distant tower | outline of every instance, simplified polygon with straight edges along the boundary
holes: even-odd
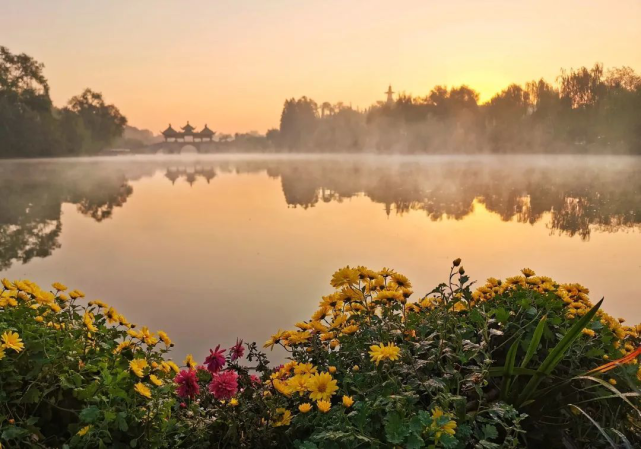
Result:
[[[387,98],[386,103],[388,105],[393,105],[394,103],[393,94],[396,93],[392,91],[392,88],[390,83],[387,92],[384,93],[387,94]]]

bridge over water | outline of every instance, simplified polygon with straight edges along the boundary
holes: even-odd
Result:
[[[212,153],[220,151],[220,147],[218,143],[213,141],[164,141],[162,142],[158,142],[136,150],[138,152],[153,154],[177,154],[196,151],[198,153]]]

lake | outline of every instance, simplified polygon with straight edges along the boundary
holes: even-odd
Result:
[[[605,311],[634,323],[641,321],[640,292],[641,270],[641,157],[605,156],[422,156],[182,155],[15,161],[0,161],[0,277],[31,279],[44,287],[57,280],[87,293],[87,299],[103,299],[133,322],[167,331],[176,342],[175,359],[191,352],[200,360],[219,343],[226,347],[240,338],[261,343],[279,328],[287,328],[311,315],[322,296],[332,291],[329,281],[334,270],[345,265],[364,265],[374,269],[390,266],[412,279],[416,298],[427,292],[448,276],[451,260],[460,257],[470,278],[483,282],[489,276],[508,277],[527,266],[560,282],[578,282],[590,287],[593,301],[605,295]]]

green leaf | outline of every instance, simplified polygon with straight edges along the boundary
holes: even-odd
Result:
[[[490,439],[488,440],[496,439],[498,436],[498,432],[495,426],[494,426],[490,424],[485,424],[482,428],[483,436],[484,434],[484,439]]]
[[[395,412],[388,414],[386,421],[385,428],[387,441],[393,444],[398,444],[402,443],[409,433],[409,427],[405,425],[404,421],[398,413]]]
[[[545,376],[549,375],[560,362],[575,340],[580,336],[582,331],[589,323],[595,315],[603,302],[603,298],[574,324],[557,345],[551,351],[538,369],[536,373],[530,380],[519,397],[517,403],[522,404],[529,399]]]
[[[503,400],[508,397],[514,371],[515,360],[521,338],[520,337],[515,341],[513,342],[508,351],[504,367],[504,376],[502,382],[500,394]]]
[[[502,324],[506,324],[509,319],[510,314],[509,313],[505,308],[501,307],[495,310],[495,316],[498,322]]]
[[[85,423],[92,423],[96,421],[100,415],[100,411],[98,407],[97,407],[93,405],[82,410],[79,415],[81,420]]]
[[[409,449],[416,449],[424,447],[425,443],[423,439],[418,435],[415,433],[410,433],[405,444],[405,447]]]
[[[539,322],[535,330],[527,350],[526,355],[522,362],[520,366],[522,368],[526,368],[528,364],[536,353],[544,331],[546,324],[547,320],[547,316],[543,316]]]

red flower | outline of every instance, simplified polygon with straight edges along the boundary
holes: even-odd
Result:
[[[212,373],[217,373],[224,366],[226,361],[224,355],[225,349],[219,349],[221,345],[217,345],[216,350],[210,350],[210,354],[205,360],[205,364],[208,370]]]
[[[233,371],[224,371],[214,375],[208,388],[215,398],[220,400],[224,399],[227,400],[232,398],[238,391],[237,373]]]
[[[252,386],[256,387],[261,385],[261,381],[259,377],[255,375],[251,374],[253,375],[250,375],[250,379]]]
[[[237,339],[237,341],[235,345],[230,349],[230,359],[233,361],[243,357],[245,349],[243,345],[243,341]]]
[[[184,398],[188,397],[193,399],[197,395],[199,394],[199,386],[197,382],[196,371],[189,369],[191,370],[182,370],[174,379],[174,381],[178,386],[176,391],[179,397]]]

